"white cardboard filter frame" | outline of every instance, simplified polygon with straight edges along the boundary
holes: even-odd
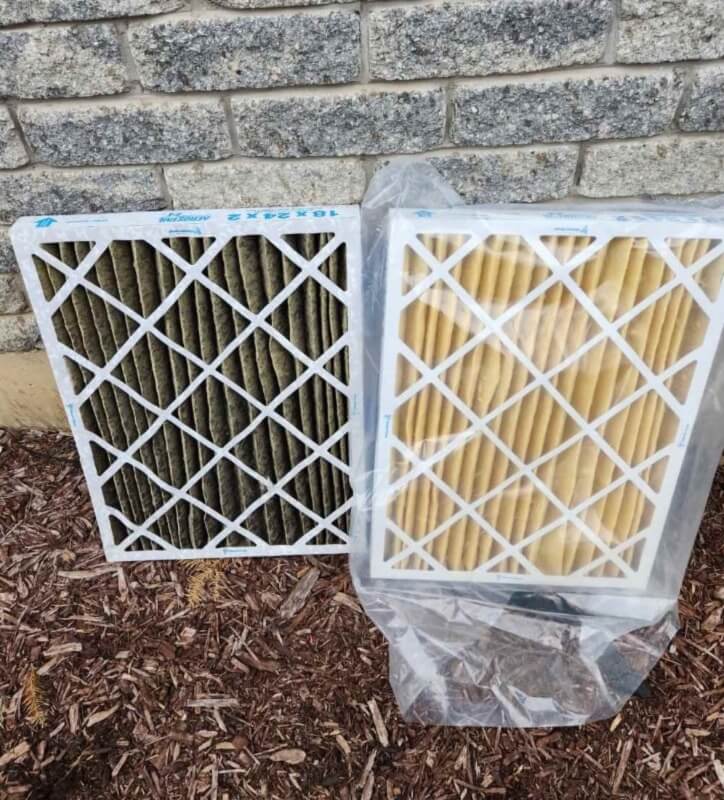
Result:
[[[676,212],[630,213],[512,209],[463,208],[451,210],[399,210],[390,212],[385,311],[371,532],[371,576],[375,578],[549,585],[641,589],[647,585],[663,536],[676,534],[665,527],[691,433],[702,401],[724,325],[724,290],[712,302],[696,280],[698,273],[724,254],[724,225],[721,219]],[[448,495],[459,515],[465,515],[497,542],[497,555],[472,570],[449,569],[424,548],[450,525],[447,520],[425,535],[404,530],[390,518],[391,501],[403,487],[423,475],[441,492]],[[622,237],[645,238],[669,268],[670,279],[612,323],[572,277],[572,273],[612,240]],[[546,279],[495,317],[488,314],[450,274],[457,263],[493,235],[521,237],[550,271]],[[553,368],[543,374],[504,332],[504,325],[531,301],[561,281],[600,329],[599,333]],[[672,289],[682,285],[709,319],[702,344],[660,374],[654,374],[621,333],[623,326]],[[642,379],[639,389],[612,406],[604,415],[589,422],[557,391],[551,380],[590,348],[608,339],[635,365]],[[483,418],[477,416],[440,377],[449,366],[493,334],[531,373],[533,382]],[[400,326],[403,310],[440,280],[478,321],[481,331],[433,369],[401,338]],[[490,431],[490,423],[523,396],[539,387],[546,389],[579,426],[576,435],[532,464],[524,462]],[[630,466],[600,433],[600,425],[653,389],[678,419],[678,431],[672,442],[636,466]],[[536,467],[581,438],[588,437],[615,463],[621,477],[575,507],[567,507],[535,476]],[[466,502],[433,471],[436,463],[481,432],[513,463],[515,473],[484,497]],[[413,395],[431,385],[466,418],[466,427],[436,452],[416,453],[395,435],[393,423],[396,411]],[[482,505],[519,478],[528,478],[557,506],[560,517],[514,544],[499,534],[480,513]],[[654,507],[649,526],[621,544],[606,544],[587,526],[582,513],[623,481],[630,481]],[[570,575],[545,574],[523,556],[526,546],[561,524],[572,524],[595,544],[602,555]],[[714,244],[707,254],[686,269],[666,242],[676,239],[711,240]],[[544,236],[593,237],[589,245],[563,263],[540,241]],[[441,264],[417,237],[425,234],[470,237]],[[402,290],[403,252],[410,247],[430,271],[408,291]],[[669,378],[692,363],[696,366],[684,404],[678,401],[666,385]],[[397,396],[396,379],[401,354],[420,376]],[[640,477],[645,468],[668,458],[658,492]],[[633,567],[621,557],[624,550],[640,542],[640,555]],[[393,447],[410,468],[401,476],[393,471]],[[621,570],[618,576],[590,574],[609,562]],[[521,568],[515,571],[492,571],[506,559],[515,559]],[[389,536],[395,537],[396,552],[390,553]]]
[[[11,239],[78,450],[98,522],[105,553],[109,561],[212,558],[238,556],[301,555],[347,553],[350,535],[336,527],[333,520],[352,507],[353,498],[324,520],[286,493],[283,485],[297,471],[321,457],[349,476],[362,448],[361,353],[361,265],[359,211],[356,206],[185,211],[22,218],[11,228]],[[171,413],[210,375],[229,385],[228,379],[216,369],[227,355],[259,327],[290,352],[307,370],[266,407],[235,383],[232,388],[259,412],[251,424],[221,448],[185,426]],[[78,408],[105,379],[129,394],[132,390],[111,373],[134,344],[148,332],[195,364],[202,371],[166,410],[157,408],[142,396],[132,394],[133,399],[157,416],[153,424],[126,452],[119,452],[84,428]],[[312,453],[276,483],[250,472],[265,488],[260,498],[233,521],[186,493],[186,489],[223,456],[247,473],[251,468],[234,458],[231,448],[268,417],[301,439]],[[148,242],[183,273],[183,278],[152,314],[145,319],[85,277],[111,242],[137,240]],[[300,269],[298,275],[256,316],[203,274],[205,267],[232,237],[262,235]],[[207,364],[153,327],[191,283],[198,282],[228,304],[249,323],[212,364]],[[139,326],[104,367],[99,367],[58,341],[51,316],[76,286],[96,294]],[[271,326],[266,317],[310,276],[347,307],[348,329],[325,354],[313,361]],[[182,488],[170,486],[133,459],[138,446],[168,421],[213,451],[213,458]],[[348,421],[321,445],[305,436],[275,410],[307,380],[317,374],[348,398]],[[108,507],[101,487],[114,471],[128,463],[142,471],[172,497],[140,526],[129,522],[117,509]],[[149,526],[179,500],[185,500],[221,522],[224,529],[201,549],[179,549],[149,530]],[[313,520],[316,526],[294,544],[271,545],[244,528],[244,520],[251,512],[276,495]],[[63,242],[93,242],[92,250],[76,269],[70,269],[43,249],[44,244]],[[334,238],[309,262],[282,239],[288,234],[328,233]],[[162,241],[174,237],[205,237],[216,240],[193,265],[188,263]],[[64,274],[66,281],[49,302],[45,298],[32,258],[36,257]],[[342,244],[346,250],[346,291],[325,277],[318,268]],[[349,354],[349,386],[324,369],[325,362],[346,347]],[[92,380],[76,395],[64,359],[70,359],[92,373]],[[97,472],[90,444],[100,445],[113,461],[101,477]],[[349,465],[334,456],[329,450],[346,434],[349,442]],[[110,519],[114,515],[131,532],[122,542],[114,542]],[[131,551],[129,547],[142,535],[161,549]],[[236,547],[223,546],[228,536],[236,531],[252,544]],[[339,544],[310,544],[323,530],[332,533]]]

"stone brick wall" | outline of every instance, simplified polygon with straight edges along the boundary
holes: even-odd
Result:
[[[18,215],[195,207],[358,202],[373,171],[390,159],[429,158],[470,202],[498,202],[724,192],[724,2],[720,0],[457,0],[453,2],[303,0],[0,0],[0,353],[33,348],[38,341],[7,239],[7,228]]]

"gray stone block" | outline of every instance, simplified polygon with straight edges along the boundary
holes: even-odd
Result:
[[[40,336],[34,314],[21,314],[23,315],[0,316],[0,353],[28,351],[40,347]]]
[[[681,80],[672,72],[661,74],[622,74],[616,72],[592,78],[538,79],[481,87],[461,85],[455,88],[453,94],[453,120],[451,138],[456,144],[488,146],[648,136],[662,132],[673,120],[682,91]]]
[[[96,105],[69,106],[65,104],[35,105],[20,107],[19,118],[27,139],[34,152],[36,160],[59,166],[149,163],[161,163],[199,159],[203,160],[224,158],[231,154],[231,142],[223,106],[219,99],[186,101],[144,98]]]
[[[579,190],[582,195],[590,197],[605,197],[670,194],[677,195],[724,191],[724,138],[684,138],[668,137],[645,142],[617,143],[594,145],[585,153]]]
[[[222,90],[227,89],[353,82],[358,76],[360,68],[360,29],[358,13],[333,12],[325,14],[294,14],[176,19],[132,25],[129,30],[130,44],[144,87],[164,92]]]
[[[592,63],[603,56],[613,8],[611,0],[576,0],[575,9],[569,0],[488,0],[485,2],[461,2],[407,7],[371,8],[369,21],[370,72],[373,78],[388,80],[530,71],[566,65]]]
[[[724,54],[724,2],[720,0],[622,0],[616,60],[627,63],[669,62],[683,60],[721,58]]]
[[[0,32],[0,95],[23,98],[76,97],[120,93],[126,88],[126,70],[114,29],[109,25],[77,25]]]
[[[17,130],[11,117],[7,109],[0,106],[0,169],[9,169],[21,166],[28,162],[28,157]]]
[[[210,0],[211,3],[225,8],[234,9],[267,8],[311,6],[326,5],[336,3],[344,3],[355,2],[355,0]]]
[[[709,68],[701,69],[695,76],[690,93],[683,106],[679,121],[680,129],[687,131],[713,131],[724,130],[724,67],[717,66]]]
[[[7,273],[5,274],[0,274],[0,314],[19,314],[28,310],[28,306],[23,283],[21,276],[15,273]]]
[[[12,244],[10,240],[8,228],[0,228],[0,274],[4,274],[18,271],[17,265]]]
[[[35,0],[31,2],[24,0],[0,0],[0,26],[33,22],[50,22],[88,20],[164,13],[178,9],[183,5],[184,0]]]
[[[165,174],[175,208],[313,205],[318,204],[346,204],[359,202],[365,190],[365,175],[361,162],[351,159],[319,159],[308,161],[270,161],[251,159],[213,164],[181,165],[166,167]]]
[[[445,119],[445,98],[442,89],[366,93],[358,91],[352,93],[286,97],[240,97],[232,99],[231,105],[242,155],[280,157],[321,156],[415,152],[440,146],[443,142]]]
[[[70,170],[36,169],[10,173],[0,173],[0,222],[11,223],[18,217],[28,215],[88,213],[162,209],[166,205],[156,170],[152,168],[121,168],[102,170]]]
[[[579,148],[572,146],[554,147],[507,151],[483,151],[476,153],[455,153],[431,157],[430,161],[438,170],[469,203],[534,202],[562,198],[569,194],[573,186]]]

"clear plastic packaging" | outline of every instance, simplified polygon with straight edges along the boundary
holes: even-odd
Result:
[[[668,645],[677,628],[677,597],[724,441],[721,334],[724,323],[724,213],[694,205],[466,207],[429,165],[408,164],[386,168],[373,178],[364,205],[366,386],[380,386],[365,408],[366,462],[358,471],[351,562],[353,578],[364,607],[390,642],[390,680],[405,718],[432,724],[523,727],[581,724],[614,715],[638,688]]]

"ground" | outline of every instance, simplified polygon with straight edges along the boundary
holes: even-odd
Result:
[[[685,583],[681,603],[682,631],[650,677],[651,697],[631,701],[615,719],[575,729],[521,731],[429,728],[402,722],[387,680],[387,653],[384,640],[357,605],[344,559],[267,559],[205,563],[105,564],[71,438],[58,433],[0,432],[0,799],[199,798],[234,800],[241,798],[400,800],[597,798],[721,798],[724,794],[724,467],[718,474]]]

